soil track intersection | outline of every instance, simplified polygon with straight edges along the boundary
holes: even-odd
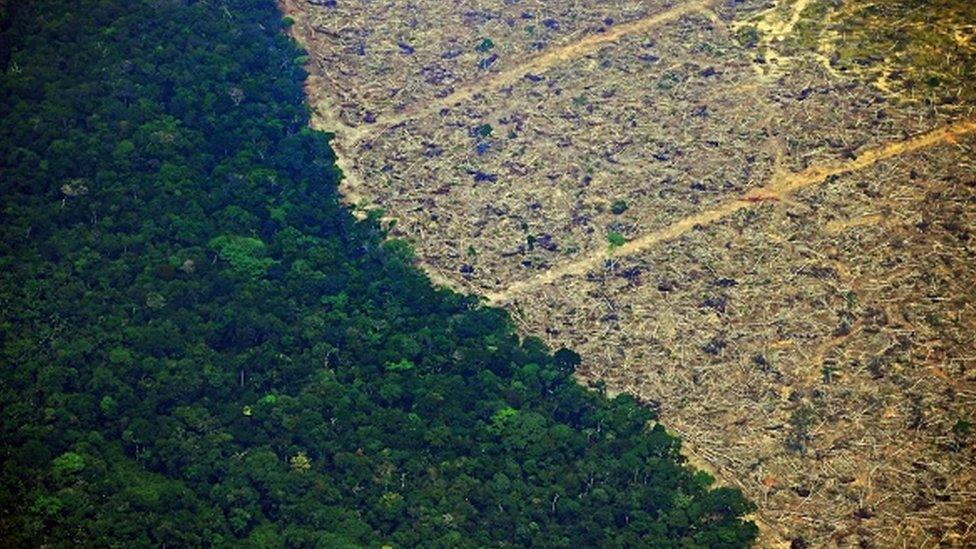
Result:
[[[846,65],[830,56],[838,13],[860,13],[855,2],[844,2],[835,14],[824,1],[711,3],[661,0],[645,2],[438,2],[340,3],[337,9],[284,0],[284,7],[296,20],[292,33],[310,52],[308,91],[317,127],[335,133],[347,200],[360,208],[380,207],[397,223],[394,234],[411,240],[433,280],[507,307],[525,332],[583,353],[582,382],[603,382],[611,392],[629,391],[659,410],[662,421],[683,437],[723,481],[740,487],[757,503],[767,545],[796,540],[821,545],[935,546],[976,544],[976,454],[968,425],[976,404],[976,178],[973,106],[944,66],[938,73],[949,93],[944,98],[911,101],[879,84],[875,64]],[[813,56],[798,55],[795,41],[821,39]],[[961,27],[947,26],[964,57],[969,38],[958,39]]]

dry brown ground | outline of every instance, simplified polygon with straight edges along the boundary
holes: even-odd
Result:
[[[524,332],[579,350],[585,360],[578,377],[639,396],[693,449],[695,462],[740,488],[759,505],[764,543],[922,547],[976,544],[976,445],[967,424],[976,410],[976,123],[973,111],[973,27],[967,3],[942,1],[939,22],[909,3],[808,0],[772,2],[580,1],[338,2],[335,8],[282,0],[296,22],[292,33],[311,51],[309,92],[317,127],[335,132],[346,199],[362,208],[382,207],[437,282],[480,294],[510,310]]]

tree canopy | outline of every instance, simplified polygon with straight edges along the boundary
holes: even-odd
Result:
[[[626,395],[612,399],[578,386],[570,376],[580,357],[565,348],[553,354],[539,340],[518,338],[506,314],[469,297],[432,286],[400,243],[388,241],[375,220],[358,221],[340,204],[329,135],[308,130],[300,50],[282,32],[282,17],[271,0],[42,0],[0,4],[0,186],[4,199],[0,208],[0,533],[4,545],[105,546],[397,547],[568,546],[736,547],[750,544],[757,529],[742,517],[754,508],[736,490],[711,488],[711,479],[683,464],[679,441],[651,422],[653,414]]]

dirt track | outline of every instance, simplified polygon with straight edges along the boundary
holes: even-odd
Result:
[[[555,66],[580,58],[624,37],[647,32],[656,27],[685,15],[707,8],[711,2],[699,1],[691,1],[632,22],[615,26],[600,34],[587,36],[578,41],[549,49],[504,72],[495,73],[486,78],[467,84],[442,99],[418,106],[405,112],[382,119],[379,128],[366,128],[351,135],[350,142],[356,144],[369,139],[387,128],[411,119],[422,118],[445,108],[454,106],[487,91],[504,87],[525,78],[526,74],[543,74]]]
[[[883,160],[929,147],[940,142],[953,140],[955,136],[962,136],[976,131],[976,121],[965,120],[927,133],[908,140],[857,152],[856,159],[846,162],[814,166],[804,171],[775,178],[767,185],[702,212],[685,218],[660,230],[641,236],[607,252],[597,252],[577,261],[551,269],[536,277],[513,285],[501,292],[488,294],[487,298],[490,303],[502,305],[510,301],[513,297],[527,292],[542,285],[553,284],[563,277],[584,274],[611,257],[618,258],[639,253],[651,247],[673,239],[697,227],[712,223],[746,208],[757,206],[765,202],[786,200],[796,191],[822,182],[832,176],[862,169]]]

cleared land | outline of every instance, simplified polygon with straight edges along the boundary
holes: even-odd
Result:
[[[767,542],[924,546],[976,544],[976,451],[972,422],[976,421],[976,152],[974,8],[960,1],[927,8],[901,2],[594,2],[314,2],[285,0],[295,35],[310,51],[309,95],[317,110],[316,126],[335,132],[348,200],[364,209],[381,206],[438,282],[481,294],[511,310],[526,332],[578,349],[585,357],[580,379],[635,394],[660,411],[660,415],[724,481],[741,486],[759,505]]]

